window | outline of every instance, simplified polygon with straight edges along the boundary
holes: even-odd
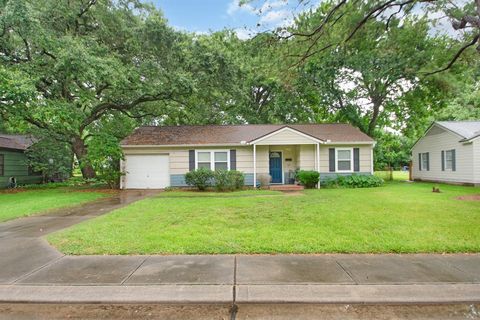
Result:
[[[197,169],[200,168],[204,168],[211,169],[211,152],[198,152],[197,155]]]
[[[229,152],[224,150],[218,151],[205,151],[196,151],[196,169],[201,168],[206,168],[212,170],[230,170]]]
[[[0,154],[0,176],[4,176],[4,155],[2,154]]]
[[[422,153],[420,154],[421,162],[421,170],[429,170],[429,166],[428,161],[429,163],[428,154],[429,153]]]
[[[444,163],[445,169],[452,170],[453,168],[453,164],[455,160],[454,159],[454,150],[449,150],[445,151],[445,165]]]
[[[215,161],[214,166],[215,170],[227,170],[229,169],[228,160],[228,152],[214,152],[214,159]]]
[[[353,156],[353,151],[352,147],[347,149],[336,149],[336,171],[339,172],[352,172]]]

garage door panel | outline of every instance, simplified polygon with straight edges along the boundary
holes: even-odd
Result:
[[[125,159],[125,189],[158,189],[167,187],[170,185],[169,164],[169,155],[160,155],[127,155]]]

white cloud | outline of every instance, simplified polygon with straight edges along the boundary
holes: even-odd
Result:
[[[271,11],[270,11],[263,15],[261,17],[259,21],[260,24],[267,24],[276,26],[286,24],[290,19],[291,21],[292,17],[289,11],[284,9],[281,10]]]
[[[238,28],[234,30],[237,35],[238,38],[242,40],[245,40],[250,39],[256,35],[256,33],[255,31],[244,28]]]
[[[230,17],[238,12],[245,12],[250,14],[254,14],[256,13],[256,9],[251,5],[247,3],[247,4],[240,5],[239,0],[232,0],[229,4],[227,9],[227,13]]]
[[[273,1],[267,0],[269,1],[265,1],[265,2],[259,10],[260,13],[264,13],[269,11],[272,10],[284,7],[288,4],[288,1],[286,0],[279,0]]]

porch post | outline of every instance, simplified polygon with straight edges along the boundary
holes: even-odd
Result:
[[[318,142],[316,145],[316,158],[317,162],[316,167],[317,167],[317,171],[320,175],[320,145]],[[320,189],[320,178],[319,176],[319,181],[317,185],[317,188]]]
[[[257,184],[257,182],[256,184],[257,178],[256,161],[256,144],[253,144],[253,185],[255,189]]]

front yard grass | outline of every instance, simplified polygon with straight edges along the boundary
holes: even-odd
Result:
[[[228,193],[224,194],[189,192],[166,192],[157,197],[146,199],[92,220],[84,222],[73,227],[50,235],[47,239],[63,252],[69,254],[187,254],[276,253],[355,253],[480,252],[480,202],[456,200],[456,196],[480,193],[480,188],[444,185],[439,185],[442,193],[432,193],[430,183],[390,182],[383,187],[368,189],[335,189],[305,190],[304,195],[290,196],[276,192],[251,191],[246,193]]]
[[[42,213],[48,210],[72,206],[91,201],[106,196],[105,194],[98,192],[91,192],[83,191],[79,192],[69,189],[65,189],[30,190],[15,192],[9,192],[5,191],[0,194],[0,222],[5,221],[19,217],[28,216]]]

